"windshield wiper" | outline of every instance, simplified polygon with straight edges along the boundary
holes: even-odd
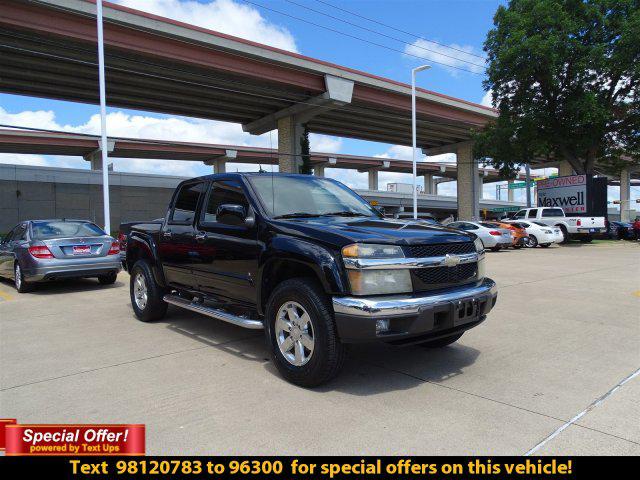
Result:
[[[316,217],[320,215],[307,212],[293,212],[295,213],[291,213],[280,215],[273,217],[275,219],[298,218],[303,218]]]
[[[359,217],[366,217],[370,216],[363,213],[350,211],[338,211],[336,212],[331,212],[320,214],[323,216],[337,216],[354,217],[358,216]]]

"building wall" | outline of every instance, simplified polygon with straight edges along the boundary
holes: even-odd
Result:
[[[101,172],[83,170],[11,165],[0,165],[0,233],[5,233],[20,221],[28,219],[63,218],[89,219],[103,226],[103,214],[102,181]],[[110,196],[112,233],[116,233],[118,224],[129,221],[148,220],[164,216],[166,208],[175,187],[183,178],[177,177],[120,173],[112,172],[110,176]]]

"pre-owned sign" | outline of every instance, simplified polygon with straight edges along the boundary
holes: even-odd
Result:
[[[563,209],[565,213],[583,213],[587,212],[587,175],[572,175],[541,180],[536,183],[539,207],[559,207]]]

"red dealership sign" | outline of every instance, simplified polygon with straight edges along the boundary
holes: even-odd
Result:
[[[93,425],[86,424],[78,425],[73,424],[51,425],[46,424],[32,425],[13,424],[5,426],[6,455],[145,455],[145,426],[137,424]]]

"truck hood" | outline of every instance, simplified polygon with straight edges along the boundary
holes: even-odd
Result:
[[[402,245],[447,243],[471,241],[476,236],[450,228],[403,220],[343,217],[317,217],[298,219],[274,220],[273,224],[281,233],[303,237],[310,237],[339,248],[350,243],[361,242]]]

